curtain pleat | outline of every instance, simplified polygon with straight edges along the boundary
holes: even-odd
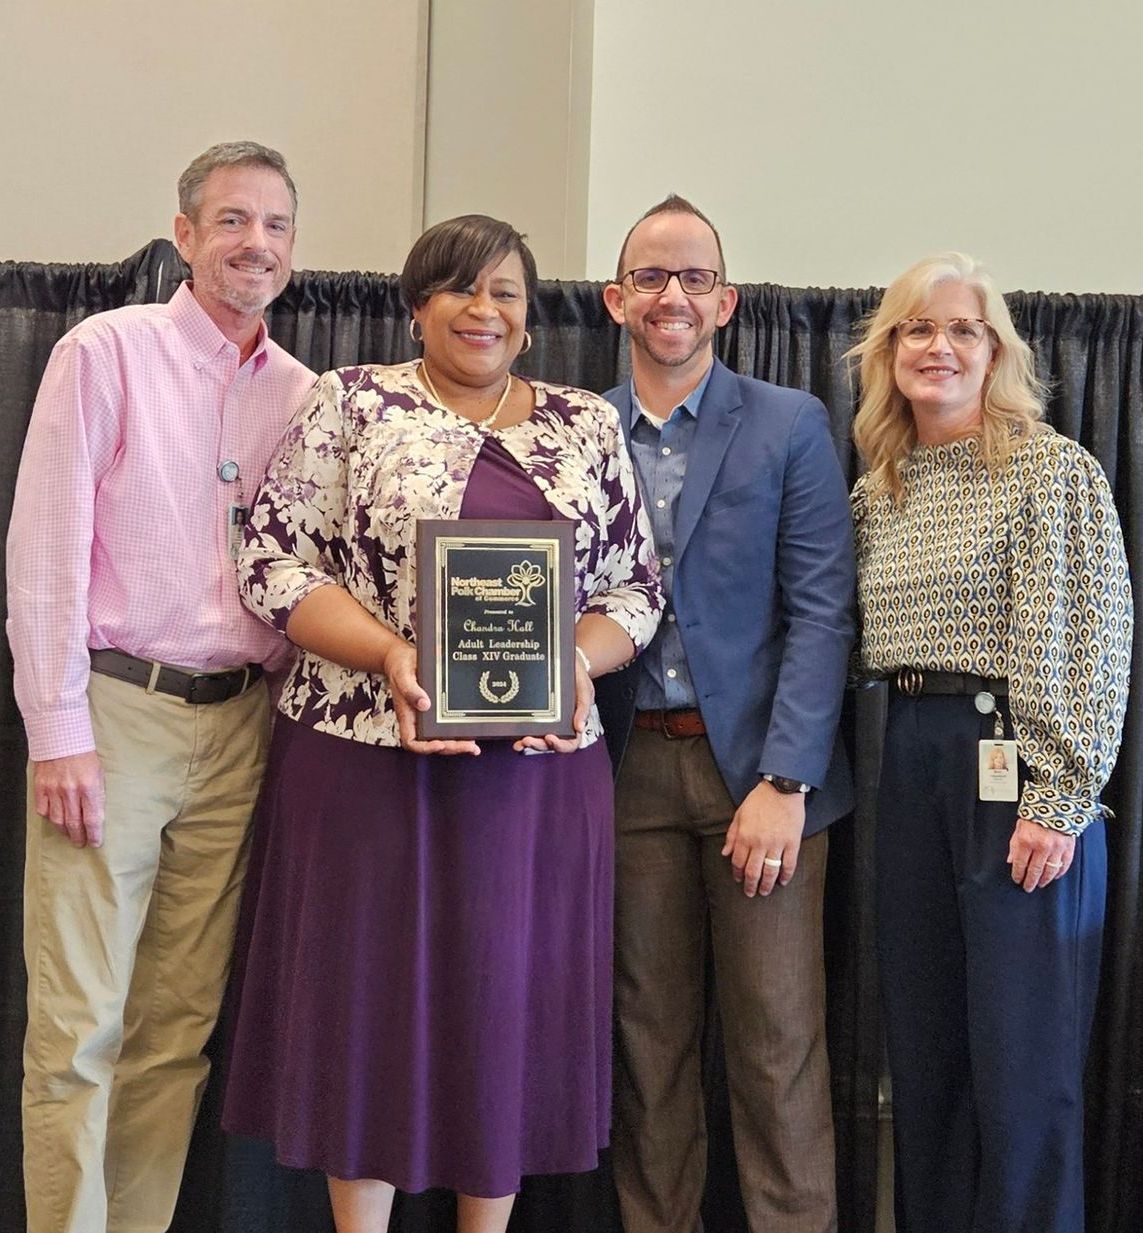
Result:
[[[881,1049],[873,940],[873,824],[885,691],[873,688],[848,699],[843,721],[858,781],[856,814],[832,828],[825,911],[829,1037],[837,1137],[841,1233],[874,1233]],[[1089,1227],[1102,1233],[1135,1233],[1143,1224],[1143,956],[1140,913],[1143,853],[1143,717],[1132,699],[1119,764],[1105,797],[1117,816],[1109,826],[1110,887],[1101,989],[1088,1075]],[[1018,327],[1034,346],[1040,375],[1051,384],[1050,420],[1097,455],[1114,487],[1137,591],[1143,588],[1143,304],[1138,297],[1017,292],[1008,297]],[[0,264],[0,524],[7,526],[21,445],[38,383],[54,341],[84,316],[123,304],[168,299],[186,271],[170,242],[156,241],[116,265]],[[842,357],[855,338],[855,325],[878,303],[879,290],[801,289],[743,283],[737,313],[717,339],[718,355],[734,370],[812,391],[827,405],[839,455],[852,482],[858,468],[850,434],[855,391]],[[333,1228],[321,1176],[279,1168],[264,1144],[225,1138],[218,1127],[226,1011],[211,1049],[215,1064],[195,1133],[173,1233],[319,1233]],[[0,904],[0,1230],[23,1229],[19,1112],[24,980],[21,934],[25,749],[11,684],[11,659],[6,639],[0,639]],[[316,371],[357,362],[396,362],[416,355],[395,277],[379,274],[299,271],[269,313],[272,337]],[[521,373],[601,391],[630,375],[628,342],[603,308],[597,282],[543,282],[529,318],[534,345],[518,362]],[[516,1233],[620,1233],[607,1159],[596,1173],[580,1177],[527,1179],[511,1226]],[[712,996],[705,1037],[704,1078],[710,1099],[710,1183],[703,1213],[708,1233],[745,1233],[736,1180],[716,1007]],[[445,1194],[398,1198],[393,1233],[437,1233],[452,1228],[452,1200]],[[1135,646],[1135,680],[1143,680],[1142,637]]]

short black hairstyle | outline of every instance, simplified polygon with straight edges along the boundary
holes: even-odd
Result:
[[[410,311],[420,308],[435,294],[441,291],[454,291],[470,286],[485,267],[515,252],[519,255],[524,269],[526,293],[529,303],[534,299],[538,282],[536,263],[523,235],[509,224],[481,214],[470,214],[443,221],[429,228],[415,242],[406,259],[400,278],[401,295]]]
[[[709,218],[691,202],[677,194],[671,193],[662,201],[653,206],[644,213],[629,230],[624,239],[620,252],[617,266],[616,281],[622,281],[625,274],[624,264],[626,251],[631,236],[638,225],[643,221],[658,214],[673,213],[693,215],[710,227],[716,241],[719,266],[718,270],[720,281],[726,282],[726,268],[721,239],[717,230]]]

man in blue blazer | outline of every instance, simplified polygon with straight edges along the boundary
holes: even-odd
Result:
[[[854,563],[847,493],[822,404],[809,395],[733,374],[713,357],[713,336],[734,312],[738,293],[727,283],[720,240],[709,219],[674,195],[644,215],[624,241],[616,278],[603,292],[608,311],[631,335],[632,380],[606,394],[620,412],[660,555],[668,606],[655,641],[630,669],[598,681],[600,706],[617,767],[616,1006],[618,1029],[613,1162],[626,1233],[691,1233],[699,1227],[707,1155],[699,1062],[707,930],[712,943],[741,1191],[752,1233],[825,1233],[836,1228],[833,1136],[825,1039],[822,910],[828,825],[851,809],[849,775],[835,738],[853,632]]]

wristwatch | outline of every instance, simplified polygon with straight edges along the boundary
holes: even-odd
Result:
[[[806,794],[812,789],[810,785],[791,778],[766,773],[761,777],[767,782],[778,792],[785,795]]]

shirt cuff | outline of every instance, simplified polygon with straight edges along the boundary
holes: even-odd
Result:
[[[81,706],[24,716],[29,758],[33,761],[43,761],[91,752],[96,748],[89,710],[85,700]]]
[[[1072,835],[1079,835],[1087,826],[1103,817],[1105,808],[1098,801],[1086,796],[1071,795],[1050,787],[1029,783],[1025,784],[1018,809],[1018,815],[1049,829]]]

